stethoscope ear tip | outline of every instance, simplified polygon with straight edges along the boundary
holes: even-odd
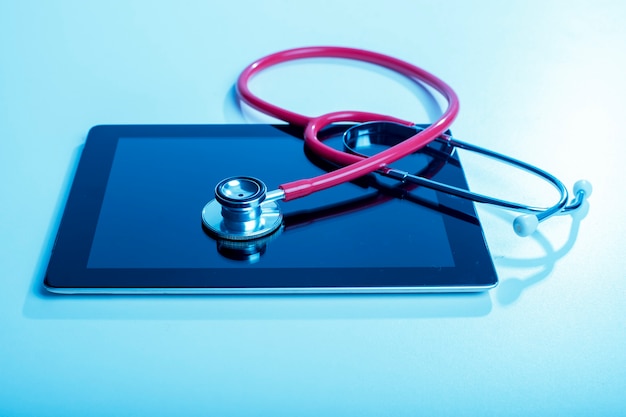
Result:
[[[534,233],[538,227],[539,221],[536,215],[530,214],[524,214],[516,217],[513,223],[513,227],[516,234],[521,237],[526,237]]]
[[[582,179],[580,180],[579,180],[574,184],[573,189],[574,195],[578,195],[578,193],[582,191],[584,193],[584,197],[587,198],[592,194],[592,189],[593,191],[592,185],[588,180]]]
[[[575,219],[581,219],[586,216],[589,209],[589,205],[587,198],[592,194],[592,186],[590,182],[586,180],[579,180],[574,184],[573,189],[575,197],[572,203],[560,211],[561,214],[567,213],[571,213]],[[517,235],[521,237],[526,237],[532,235],[537,229],[539,222],[538,216],[531,214],[524,214],[515,218],[513,225],[514,230]],[[548,216],[542,218],[547,218]]]

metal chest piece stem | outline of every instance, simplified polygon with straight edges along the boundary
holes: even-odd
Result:
[[[280,193],[275,192],[268,198],[267,188],[263,182],[253,177],[229,177],[218,183],[215,189],[215,199],[206,204],[202,212],[203,223],[210,233],[221,239],[234,240],[250,240],[265,236],[277,230],[282,224],[283,217],[278,205],[274,200],[280,197]]]

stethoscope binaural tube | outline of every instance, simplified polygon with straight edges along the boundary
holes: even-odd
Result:
[[[540,177],[554,187],[560,196],[557,202],[546,208],[536,207],[484,195],[434,181],[425,177],[411,174],[407,172],[387,167],[383,170],[378,170],[377,173],[403,182],[408,182],[476,202],[498,206],[507,209],[526,213],[516,217],[513,223],[514,231],[520,236],[527,236],[533,233],[540,222],[556,214],[564,214],[573,210],[577,210],[592,193],[592,185],[587,180],[580,180],[575,183],[573,189],[575,197],[568,205],[568,190],[562,182],[551,174],[535,166],[516,159],[454,138],[446,134],[442,134],[435,140],[453,147],[463,149],[511,165]],[[409,126],[387,122],[370,122],[351,127],[344,133],[344,146],[351,154],[359,154],[353,145],[358,141],[361,136],[369,136],[367,141],[377,137],[405,137],[423,128],[415,125]]]

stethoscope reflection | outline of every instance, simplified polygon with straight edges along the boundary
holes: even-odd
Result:
[[[393,200],[400,199],[476,224],[477,218],[457,207],[452,207],[421,196],[413,191],[421,187],[417,184],[394,182],[390,184],[384,183],[373,174],[353,180],[352,184],[372,191],[366,195],[314,208],[284,214],[280,228],[274,233],[256,239],[248,240],[215,239],[217,252],[227,259],[249,263],[258,263],[270,244],[279,236],[292,230],[310,226],[314,224],[376,207]],[[453,157],[454,148],[444,141],[432,143],[407,158],[413,160],[406,163],[419,164],[415,174],[425,178],[432,178],[448,164],[458,165],[458,160]],[[371,146],[391,146],[403,138],[389,136],[375,143],[344,143],[345,151],[365,154],[377,151]],[[305,155],[311,163],[326,171],[333,171],[337,166],[305,148]],[[346,127],[336,126],[324,131],[325,139],[342,134]]]

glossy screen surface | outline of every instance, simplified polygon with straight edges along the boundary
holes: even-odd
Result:
[[[481,276],[490,274],[470,266],[477,263],[491,265],[472,204],[423,188],[403,185],[371,175],[358,183],[349,183],[290,202],[280,202],[285,217],[283,229],[268,238],[247,244],[217,241],[203,229],[201,219],[202,208],[213,196],[215,184],[226,177],[239,175],[252,176],[263,180],[270,191],[285,182],[319,175],[332,168],[304,151],[303,142],[290,129],[267,126],[173,127],[103,127],[91,130],[59,233],[60,250],[55,250],[47,278],[48,286],[141,288],[356,287],[480,285]],[[433,158],[434,152],[409,156],[397,166],[465,187],[462,169],[455,158]],[[340,132],[329,132],[329,145],[340,147]],[[78,265],[56,267],[55,257]],[[72,251],[70,246],[80,244],[81,249]]]

